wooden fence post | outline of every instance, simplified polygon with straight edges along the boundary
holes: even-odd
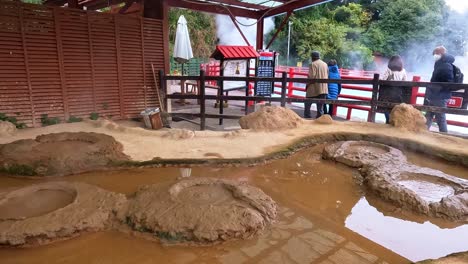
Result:
[[[380,78],[379,74],[374,74],[373,82],[373,86],[371,103],[371,107],[369,112],[368,121],[369,122],[375,122],[376,113],[377,109],[377,104],[379,88],[379,78]]]
[[[281,107],[285,107],[286,103],[286,99],[287,81],[287,74],[286,72],[282,72],[282,78],[281,95]]]
[[[200,74],[199,79],[200,83],[199,88],[200,111],[200,130],[204,131],[205,130],[206,122],[205,111],[206,113],[205,85],[205,71],[201,70],[200,69]]]
[[[162,111],[168,111],[167,107],[168,103],[169,102],[165,101],[170,99],[167,99],[167,82],[165,78],[164,79],[165,75],[164,70],[159,70],[159,88],[158,87],[156,81],[156,79],[154,80],[155,82],[156,93],[158,97],[158,101]],[[156,78],[153,64],[151,64],[153,75],[154,78]],[[159,89],[161,89],[163,93],[162,97],[166,100],[162,100],[161,95],[159,92],[160,91]]]
[[[468,107],[468,88],[465,88],[464,96],[463,96],[464,98],[463,99],[462,108],[464,109]]]

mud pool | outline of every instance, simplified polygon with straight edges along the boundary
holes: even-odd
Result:
[[[321,146],[299,152],[290,158],[254,167],[192,167],[191,177],[216,177],[247,182],[260,188],[279,204],[278,222],[259,237],[243,241],[237,240],[209,247],[163,246],[158,242],[144,239],[135,234],[113,231],[84,234],[76,238],[34,248],[0,248],[0,258],[2,263],[75,263],[308,263],[385,263],[408,263],[425,259],[442,257],[449,254],[468,250],[468,225],[462,225],[440,219],[430,218],[402,210],[371,195],[362,187],[358,171],[337,163],[321,159]],[[110,191],[131,194],[143,185],[174,181],[188,171],[177,168],[140,168],[136,169],[88,173],[59,178],[60,180],[82,182],[94,185]],[[468,180],[468,172],[466,168],[412,153],[406,153],[409,161],[415,164],[430,167]],[[0,177],[0,189],[28,185],[57,180],[57,178],[35,179]],[[45,201],[63,193],[49,193],[44,196]],[[64,204],[52,204],[51,210]],[[35,216],[46,212],[31,211]],[[12,212],[19,215],[25,212]]]

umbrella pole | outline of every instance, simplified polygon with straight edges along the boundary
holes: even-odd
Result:
[[[181,94],[184,95],[185,93],[185,82],[186,82],[185,80],[181,80],[180,85],[181,83]],[[181,76],[185,76],[184,69],[184,63],[182,63],[181,66]],[[186,99],[180,99],[179,103],[183,105],[187,104],[189,103],[184,100]]]

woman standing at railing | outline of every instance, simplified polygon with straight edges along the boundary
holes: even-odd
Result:
[[[341,91],[341,84],[333,83],[329,83],[328,86],[328,92],[327,99],[332,100],[337,100],[339,95]],[[330,60],[328,63],[329,75],[329,79],[341,79],[339,68],[337,64],[336,60]],[[333,112],[333,105],[331,104],[324,104],[324,114],[328,114],[328,115],[332,116]]]
[[[382,76],[381,75],[381,80],[392,81],[407,81],[407,74],[404,68],[402,57],[398,56],[392,56],[388,63],[388,67]],[[403,103],[403,88],[394,86],[381,86],[379,90],[379,101],[383,102],[396,103]],[[379,106],[377,111],[385,113],[386,124],[389,124],[390,118],[390,113],[393,107],[387,107]]]

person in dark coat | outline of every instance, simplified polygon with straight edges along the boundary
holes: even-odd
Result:
[[[328,92],[327,99],[332,100],[334,100],[338,99],[338,96],[341,92],[342,85],[341,84],[333,83],[329,83],[328,86]],[[341,79],[339,68],[337,64],[336,60],[330,60],[328,63],[329,75],[329,79]],[[328,104],[324,104],[324,114],[332,115],[333,110],[333,106],[332,104],[326,105]]]
[[[400,56],[392,56],[388,63],[388,67],[384,73],[381,77],[381,80],[390,81],[407,81],[407,74],[404,68],[403,61]],[[379,101],[393,103],[403,103],[403,92],[404,88],[395,86],[382,86],[379,90]],[[380,112],[383,112],[386,120],[386,124],[390,124],[390,113],[393,107],[386,107],[380,106],[376,109]]]
[[[436,48],[433,52],[435,62],[434,69],[430,82],[453,83],[454,79],[453,63],[455,62],[455,58],[451,55],[447,54],[445,47],[441,46]],[[442,87],[436,88],[427,88],[425,98],[424,105],[431,106],[446,108],[448,101],[452,96],[451,92],[448,88]],[[426,124],[429,130],[433,122],[434,116],[439,127],[439,132],[448,132],[447,128],[447,124],[446,117],[445,113],[426,112]]]

